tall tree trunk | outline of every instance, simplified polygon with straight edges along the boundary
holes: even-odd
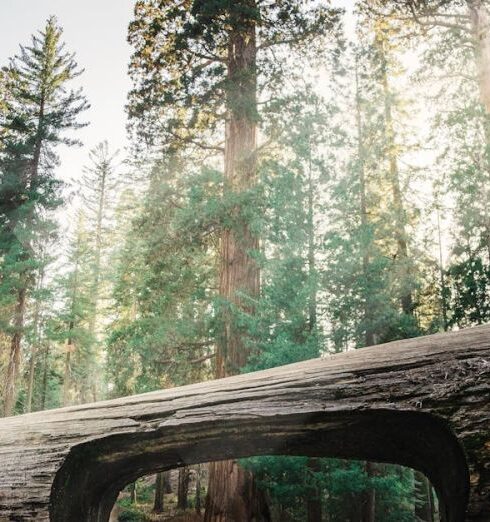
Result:
[[[31,349],[31,353],[29,365],[27,395],[25,411],[28,413],[32,411],[34,381],[38,351],[41,340],[40,327],[40,302],[38,298],[35,305],[33,322],[34,324],[34,341]],[[43,287],[44,277],[44,269],[41,268],[37,285],[37,289],[39,290]]]
[[[253,187],[256,182],[256,127],[257,123],[256,36],[256,21],[249,16],[255,16],[256,0],[242,0],[243,9],[233,8],[235,17],[230,24],[227,63],[229,85],[227,96],[227,118],[225,132],[224,184],[225,195],[239,194]],[[240,215],[240,207],[234,210],[234,225],[221,231],[220,251],[219,295],[225,303],[230,303],[222,311],[222,330],[217,343],[216,366],[216,377],[220,378],[235,374],[247,363],[249,353],[244,336],[235,322],[233,309],[253,314],[253,307],[247,297],[257,298],[259,294],[259,269],[252,255],[259,247],[259,242],[247,223]],[[240,522],[250,520],[269,520],[268,507],[260,505],[265,500],[257,489],[251,473],[242,469],[235,461],[222,461],[209,464],[209,483],[204,517],[206,522]]]
[[[311,136],[310,136],[308,156],[308,192],[307,225],[308,249],[308,269],[309,281],[311,286],[308,304],[309,331],[313,332],[317,325],[317,293],[316,266],[315,227],[315,215],[314,202],[315,186],[313,178],[312,165],[312,151]]]
[[[179,469],[178,478],[177,506],[178,509],[182,510],[186,510],[188,506],[188,499],[190,476],[190,471],[188,467],[183,467]]]
[[[316,275],[315,221],[314,206],[314,196],[315,190],[312,167],[312,150],[311,137],[310,135],[308,155],[308,170],[307,227],[308,251],[308,272],[310,285],[311,285],[308,303],[308,326],[311,334],[317,328],[317,298]],[[306,502],[307,522],[317,522],[322,520],[322,508],[321,489],[314,485],[310,489]],[[312,476],[311,478],[314,483],[314,474],[320,471],[320,460],[316,458],[310,458],[307,465]]]
[[[65,345],[65,360],[63,384],[63,406],[67,406],[70,401],[71,373],[71,354],[74,352],[75,348],[73,336],[73,331],[75,327],[75,315],[79,290],[78,286],[79,284],[80,255],[82,242],[82,236],[79,229],[77,239],[75,264],[73,278],[73,285],[71,289],[70,318],[68,326],[68,336]]]
[[[97,323],[100,288],[101,263],[102,247],[102,224],[105,211],[106,195],[106,186],[109,169],[108,163],[103,162],[99,184],[99,197],[97,203],[97,208],[95,228],[95,245],[93,275],[92,306],[89,322],[89,333],[97,346],[97,334],[96,327]],[[89,372],[89,378],[91,382],[87,383],[87,387],[92,393],[92,401],[97,402],[97,382],[96,378],[98,373],[94,367],[94,371]]]
[[[406,215],[402,195],[398,164],[398,159],[395,136],[394,124],[392,112],[392,99],[393,95],[390,89],[388,77],[388,61],[384,47],[386,44],[384,36],[379,36],[379,42],[380,50],[382,54],[381,78],[384,98],[384,109],[385,131],[386,147],[389,165],[389,180],[391,185],[393,200],[393,207],[395,215],[395,237],[397,245],[397,250],[396,255],[401,275],[401,294],[400,299],[402,311],[408,315],[413,315],[414,310],[411,283],[411,275],[410,262],[408,251],[406,225]]]
[[[17,296],[14,313],[14,332],[11,339],[9,358],[4,388],[4,393],[3,412],[4,416],[8,416],[12,415],[14,410],[16,399],[17,381],[20,370],[21,356],[21,341],[23,333],[27,288],[23,283],[17,291]]]
[[[164,472],[164,492],[167,494],[171,494],[173,493],[171,475],[171,471],[168,471]]]
[[[369,223],[367,205],[367,185],[365,173],[365,163],[366,157],[364,141],[364,133],[362,117],[361,91],[359,79],[357,56],[356,57],[355,70],[356,92],[356,112],[358,165],[360,198],[360,217],[362,232],[362,268],[364,280],[369,283],[370,275],[369,271],[370,259],[370,240],[365,236],[368,232]],[[375,332],[372,327],[373,311],[369,294],[369,284],[367,284],[368,289],[364,303],[364,319],[365,323],[364,340],[364,346],[371,346],[375,344]],[[364,522],[374,522],[375,518],[376,496],[374,488],[370,488],[365,493],[362,500],[362,504],[361,517]],[[375,471],[375,464],[370,462],[365,462],[365,468],[368,478],[374,475]]]
[[[242,26],[235,27],[231,32],[228,54],[228,76],[232,91],[228,96],[228,117],[226,125],[224,171],[225,177],[225,195],[239,194],[252,188],[256,182],[256,55],[255,22],[244,21]],[[252,253],[258,250],[259,244],[258,238],[251,232],[250,228],[240,215],[241,209],[237,207],[234,212],[235,222],[233,226],[223,230],[220,243],[219,295],[225,301],[238,309],[252,314],[253,308],[242,294],[254,298],[259,295],[259,270]],[[242,335],[232,317],[232,311],[224,311],[222,334],[219,339],[216,360],[216,376],[219,378],[235,374],[248,362],[248,351]],[[249,0],[250,8],[254,7],[255,2]]]
[[[48,375],[49,359],[50,347],[47,342],[44,353],[43,370],[42,384],[41,395],[40,409],[42,412],[45,408],[46,403],[47,387],[47,379]]]
[[[164,507],[165,480],[164,472],[156,473],[155,493],[154,497],[154,501],[153,512],[158,514],[163,513]]]
[[[70,404],[71,372],[71,355],[74,350],[74,346],[71,332],[73,331],[74,326],[74,322],[72,319],[69,324],[69,336],[65,343],[65,359],[63,379],[63,406],[67,406]]]
[[[447,314],[448,308],[446,292],[446,284],[444,266],[443,257],[442,236],[440,214],[440,207],[438,199],[436,203],[437,231],[438,235],[439,265],[439,275],[441,291],[440,297],[441,309],[441,323],[444,331],[448,331],[448,318]]]
[[[365,172],[365,157],[364,134],[362,117],[361,92],[358,69],[358,59],[356,55],[355,64],[356,102],[357,147],[360,196],[360,216],[362,232],[362,268],[365,281],[368,282],[370,277],[369,273],[370,255],[370,244],[365,236],[368,232],[367,190],[367,186]],[[364,346],[370,346],[375,344],[375,333],[371,326],[373,312],[368,294],[365,296],[363,313],[365,325],[364,342]]]
[[[198,464],[196,467],[196,481],[195,488],[196,486],[195,499],[195,509],[196,513],[200,515],[201,513],[201,474],[202,470],[201,469],[201,465]]]
[[[31,348],[31,352],[30,356],[28,376],[27,391],[27,396],[26,401],[25,412],[28,413],[32,411],[32,402],[33,396],[34,380],[36,365],[37,352],[39,340],[39,302],[36,302],[34,317],[34,325],[35,333],[34,342]]]
[[[17,382],[20,370],[21,356],[21,346],[24,329],[24,323],[26,304],[26,299],[29,286],[33,281],[32,275],[25,271],[20,274],[20,285],[17,291],[17,298],[14,313],[14,332],[12,336],[10,348],[9,360],[4,388],[4,393],[3,412],[4,416],[12,415],[16,403]],[[29,187],[31,191],[36,190],[36,185],[38,176],[43,140],[43,133],[45,100],[44,91],[41,94],[36,134],[33,146],[33,152],[32,157],[26,172],[22,173],[23,182]],[[27,261],[30,256],[29,251],[31,245],[24,245],[23,261]],[[32,213],[32,209],[28,214],[27,226]]]

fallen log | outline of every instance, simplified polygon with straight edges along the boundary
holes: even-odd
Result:
[[[385,344],[273,369],[219,380],[113,400],[7,418],[0,420],[0,520],[74,522],[106,522],[119,490],[140,476],[188,464],[264,454],[299,455],[361,459],[405,465],[423,472],[436,488],[445,522],[481,522],[490,520],[490,325],[446,334],[441,334]]]

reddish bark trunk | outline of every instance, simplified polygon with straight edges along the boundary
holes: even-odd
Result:
[[[256,104],[256,54],[255,23],[251,21],[245,22],[231,31],[228,55],[228,76],[231,87],[228,96],[228,117],[226,125],[224,170],[225,178],[225,195],[238,194],[244,192],[253,187],[256,181],[256,120],[255,116]],[[240,215],[241,208],[237,207],[234,211],[234,224],[223,230],[220,246],[219,296],[233,307],[251,313],[252,308],[244,296],[256,297],[259,293],[259,270],[252,254],[259,246],[258,238],[251,232],[248,223]],[[234,323],[231,310],[226,310],[223,319],[223,331],[218,343],[218,350],[216,360],[216,374],[218,378],[237,373],[246,363],[248,358],[248,351],[242,334]]]
[[[209,467],[209,485],[205,508],[204,522],[257,522],[270,520],[270,514],[266,500],[262,492],[257,489],[252,474],[240,467],[236,461],[229,460],[211,463]]]
[[[253,187],[256,181],[256,33],[255,21],[240,10],[233,21],[229,34],[227,65],[229,85],[227,97],[227,113],[224,166],[225,182],[225,195],[242,193]],[[234,211],[233,225],[223,230],[220,245],[219,295],[226,304],[222,311],[222,331],[218,342],[216,358],[216,377],[219,378],[235,374],[247,363],[249,352],[243,331],[238,327],[234,318],[234,311],[254,313],[248,297],[255,298],[259,295],[259,269],[252,255],[258,250],[259,242],[246,221],[240,215],[241,209],[237,206]],[[244,470],[235,461],[223,461],[210,464],[208,493],[206,500],[205,518],[206,522],[262,520],[269,520],[268,510],[262,496],[255,486],[252,475]],[[255,10],[255,0],[246,0],[250,14]]]

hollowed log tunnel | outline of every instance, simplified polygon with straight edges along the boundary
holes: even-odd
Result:
[[[0,425],[0,520],[74,522],[79,521],[106,522],[118,492],[128,483],[142,475],[186,464],[262,454],[281,454],[353,458],[401,464],[424,472],[437,490],[445,522],[490,521],[490,325],[447,334],[441,334],[391,343],[255,373],[120,399],[2,419]]]

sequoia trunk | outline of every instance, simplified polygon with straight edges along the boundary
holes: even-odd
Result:
[[[253,476],[250,472],[245,470],[235,461],[228,460],[211,463],[209,467],[210,477],[205,507],[204,522],[252,522],[270,521],[270,515],[266,500],[262,492],[257,489]]]
[[[227,118],[225,132],[224,183],[224,195],[231,198],[233,194],[244,194],[256,184],[256,128],[257,122],[256,47],[255,0],[243,0],[238,6],[230,8],[231,24],[229,34],[227,64],[228,85],[227,96]],[[253,313],[252,301],[259,296],[259,269],[253,257],[259,246],[259,242],[242,213],[241,206],[237,204],[231,217],[231,224],[223,229],[220,242],[219,295],[222,301],[221,320],[221,330],[217,345],[216,364],[216,377],[219,378],[235,374],[247,363],[249,352],[246,340],[246,334],[237,324],[236,313]],[[260,520],[269,520],[268,515],[261,514],[267,510],[265,506],[259,506],[262,497],[256,489],[252,475],[244,470],[234,461],[224,461],[209,464],[209,483],[205,513],[205,522]]]

